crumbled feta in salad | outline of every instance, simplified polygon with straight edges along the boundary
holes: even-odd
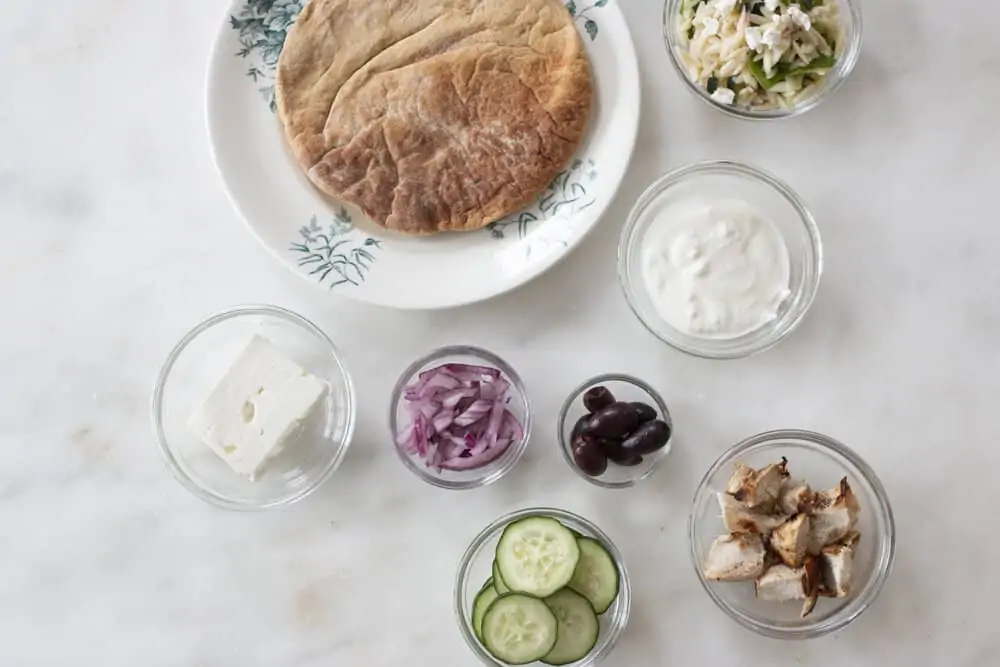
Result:
[[[838,6],[835,0],[682,0],[677,28],[682,60],[692,81],[703,87],[717,103],[757,110],[792,108],[817,93],[824,83],[824,77],[842,54],[845,40]]]

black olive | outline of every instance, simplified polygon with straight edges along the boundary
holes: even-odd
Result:
[[[583,433],[583,430],[592,416],[590,413],[586,413],[579,418],[574,425],[571,431],[570,438],[571,443],[575,442],[578,437]]]
[[[639,423],[642,424],[656,419],[658,415],[656,410],[647,404],[642,402],[633,402],[631,404],[637,412],[639,419]]]
[[[729,77],[727,81],[727,88],[728,88],[734,92],[737,92],[736,83],[736,81],[734,77]]]
[[[652,453],[664,447],[669,440],[671,433],[670,425],[661,420],[655,420],[646,423],[624,440],[622,444],[623,449],[643,455]]]
[[[608,459],[614,463],[623,466],[634,466],[642,463],[642,456],[634,452],[626,451],[621,440],[611,439],[599,439],[596,442]]]
[[[584,430],[584,434],[597,438],[614,438],[623,439],[635,430],[639,423],[638,413],[630,403],[617,402],[595,413],[591,418]]]
[[[602,475],[607,470],[608,459],[598,445],[596,441],[585,436],[581,436],[573,442],[572,451],[573,459],[578,468],[584,473],[594,477]]]
[[[714,75],[708,79],[707,84],[707,92],[712,95],[718,89],[719,83],[718,79]]]
[[[585,392],[583,396],[583,402],[586,409],[591,413],[595,413],[606,407],[611,405],[617,401],[609,390],[603,386],[595,386]]]

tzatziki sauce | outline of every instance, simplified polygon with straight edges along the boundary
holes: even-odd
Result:
[[[677,201],[661,209],[652,221],[642,241],[641,262],[643,277],[650,298],[659,315],[672,327],[687,335],[715,338],[734,338],[750,333],[776,318],[782,305],[790,295],[790,258],[784,239],[774,223],[748,203],[737,199],[715,200]]]

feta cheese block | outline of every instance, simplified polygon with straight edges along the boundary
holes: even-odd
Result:
[[[308,373],[296,363],[284,357],[274,344],[256,334],[200,407],[189,419],[188,428],[230,466],[235,472],[252,480],[261,472],[266,463],[281,451],[290,437],[329,389],[326,382]]]

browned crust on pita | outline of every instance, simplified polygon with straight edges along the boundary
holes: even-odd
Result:
[[[572,158],[586,129],[593,92],[591,72],[583,44],[566,9],[555,0],[311,0],[290,31],[278,65],[276,92],[278,111],[293,152],[312,182],[325,193],[358,206],[367,216],[384,227],[412,234],[478,229],[533,202]]]

